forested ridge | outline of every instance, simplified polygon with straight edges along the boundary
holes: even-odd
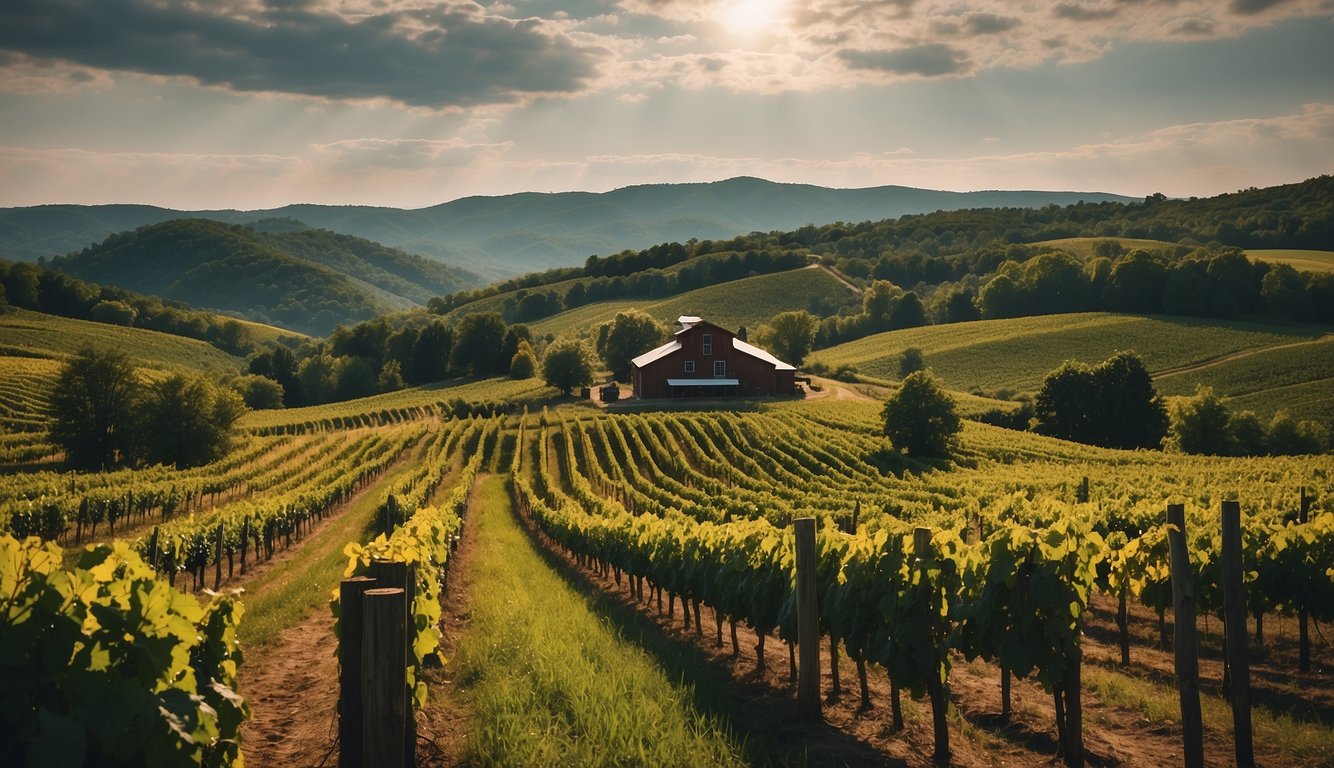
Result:
[[[183,219],[152,225],[111,236],[104,241],[50,262],[51,267],[85,280],[114,285],[185,302],[200,307],[239,312],[252,319],[311,333],[326,334],[336,325],[423,303],[433,295],[457,290],[477,280],[470,273],[362,239],[321,230],[268,232],[201,219]]]

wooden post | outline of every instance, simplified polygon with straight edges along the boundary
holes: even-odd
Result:
[[[361,682],[363,627],[363,593],[376,585],[375,579],[362,576],[341,580],[340,587],[339,690],[339,768],[362,768],[362,728],[363,712]]]
[[[1195,588],[1187,544],[1183,504],[1170,504],[1167,508],[1167,523],[1174,528],[1168,530],[1168,538],[1174,611],[1176,671],[1182,718],[1184,750],[1184,765],[1188,768],[1203,768],[1204,762],[1202,735],[1202,720],[1200,708],[1196,624]]]
[[[932,760],[938,765],[946,766],[950,764],[950,755],[947,718],[948,695],[939,674],[939,661],[937,659],[935,673],[928,676],[927,687],[932,706],[935,751]],[[926,527],[917,527],[914,531],[913,544],[915,557],[923,570],[920,587],[923,591],[932,589],[926,577],[926,561],[931,549],[931,529]],[[934,622],[939,620],[934,615],[925,619]]]
[[[215,570],[215,583],[214,590],[219,589],[222,577],[223,536],[223,526],[220,522],[216,529],[215,542],[216,553]]]
[[[819,630],[816,571],[817,566],[816,543],[816,523],[813,517],[803,517],[793,521],[796,543],[796,596],[798,641],[800,648],[800,659],[798,689],[798,708],[803,717],[818,720],[821,716],[819,647]]]
[[[148,562],[150,566],[156,571],[158,570],[158,545],[159,527],[155,526],[150,537]]]
[[[1231,687],[1229,696],[1233,712],[1235,749],[1238,768],[1253,768],[1254,764],[1250,701],[1249,660],[1247,654],[1246,608],[1241,545],[1240,506],[1238,501],[1223,501],[1221,511],[1221,549],[1225,629],[1225,654],[1228,664]]]
[[[373,588],[365,591],[362,598],[363,614],[361,681],[363,713],[362,728],[362,766],[403,766],[407,758],[404,752],[406,724],[410,716],[405,695],[407,662],[405,651],[405,594],[401,588]]]
[[[403,620],[405,628],[404,647],[404,656],[407,664],[413,664],[415,660],[412,648],[415,640],[415,615],[412,608],[415,597],[415,569],[407,563],[375,560],[370,565],[370,575],[375,578],[379,586],[401,589],[405,595]],[[404,684],[403,693],[407,716],[405,728],[405,743],[402,750],[409,762],[405,763],[409,768],[415,764],[416,732],[414,712],[412,704],[413,692]]]
[[[1304,602],[1299,605],[1298,616],[1299,650],[1299,671],[1305,673],[1310,672],[1310,644],[1308,624],[1309,620],[1309,608]],[[1309,511],[1314,498],[1307,494],[1307,490],[1304,485],[1300,490],[1300,502],[1298,522],[1303,525],[1309,522]]]
[[[250,530],[250,518],[248,515],[243,519],[240,546],[241,574],[244,575],[247,569],[246,560]]]

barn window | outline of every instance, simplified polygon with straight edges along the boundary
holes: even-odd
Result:
[[[702,339],[702,354],[708,356],[712,354],[712,338],[711,334],[703,334]]]
[[[713,376],[721,378],[726,376],[726,360],[716,360],[713,364]]]
[[[695,373],[695,365],[696,365],[694,360],[684,360],[684,373],[690,374],[691,373]]]

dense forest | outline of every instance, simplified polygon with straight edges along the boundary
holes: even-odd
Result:
[[[49,262],[49,266],[78,278],[186,302],[194,306],[238,312],[251,319],[311,333],[326,334],[336,326],[424,303],[432,296],[475,284],[477,278],[470,273],[365,240],[322,230],[258,231],[280,227],[252,228],[199,219],[183,219],[148,226],[111,236],[102,242]]]

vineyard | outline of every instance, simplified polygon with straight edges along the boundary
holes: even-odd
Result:
[[[812,358],[834,368],[851,364],[861,373],[883,378],[897,378],[899,352],[906,347],[920,347],[932,369],[952,388],[1036,392],[1046,373],[1070,358],[1096,363],[1121,350],[1135,349],[1152,373],[1207,363],[1228,355],[1320,339],[1325,331],[1311,326],[1286,326],[1236,322],[1204,322],[1178,318],[1134,316],[1099,313],[1082,313],[1001,320],[988,320],[895,331],[874,335],[815,353]],[[1319,370],[1308,373],[1301,369],[1294,374],[1302,383],[1324,379]],[[1328,361],[1328,349],[1312,345],[1301,352]]]
[[[1162,763],[1181,750],[1179,716],[1158,704],[1172,684],[1169,625],[1175,625],[1165,508],[1182,503],[1201,634],[1202,684],[1210,761],[1228,764],[1231,722],[1214,676],[1221,671],[1221,505],[1240,501],[1240,542],[1255,660],[1255,752],[1261,764],[1330,764],[1330,649],[1322,629],[1334,616],[1334,466],[1328,457],[1235,459],[1108,451],[968,422],[953,463],[920,463],[891,452],[877,425],[878,402],[825,398],[735,411],[612,414],[553,402],[537,383],[492,381],[249,416],[246,435],[224,459],[193,470],[150,468],[91,474],[35,470],[0,476],[0,523],[7,634],[38,622],[142,627],[168,655],[149,668],[111,636],[65,637],[61,652],[94,672],[79,678],[41,670],[5,701],[42,701],[30,720],[0,742],[0,756],[77,738],[83,760],[112,764],[135,752],[101,724],[79,720],[76,698],[142,689],[118,729],[154,734],[139,745],[185,763],[275,765],[359,746],[347,720],[336,738],[321,734],[339,711],[361,711],[337,676],[336,654],[362,654],[363,618],[346,603],[396,583],[404,596],[404,745],[439,721],[439,707],[489,699],[472,689],[496,661],[451,683],[440,678],[462,630],[442,621],[449,600],[487,600],[481,586],[456,595],[454,565],[480,485],[507,480],[506,494],[483,493],[490,526],[524,521],[582,577],[575,587],[614,595],[664,634],[746,682],[745,704],[673,733],[708,731],[707,762],[733,762],[740,751],[765,762],[804,762],[781,737],[747,719],[744,708],[784,706],[797,682],[794,520],[816,519],[816,587],[827,723],[852,744],[831,761],[984,764],[989,749],[1027,765],[1059,752],[1072,764]],[[582,713],[566,747],[526,745],[493,729],[453,743],[479,764],[545,763],[575,752],[582,733],[605,733],[607,755],[653,754],[670,763],[673,749],[605,704]],[[295,683],[275,666],[289,656],[325,670],[314,700],[283,693]],[[1134,748],[1116,739],[1127,711],[1157,722],[1153,737]],[[180,724],[183,701],[206,701],[214,715]],[[313,717],[306,737],[286,739],[292,715]],[[34,411],[17,387],[7,397],[15,415]],[[701,660],[681,675],[714,675]],[[551,689],[536,704],[564,696]],[[616,726],[583,721],[616,717]]]

